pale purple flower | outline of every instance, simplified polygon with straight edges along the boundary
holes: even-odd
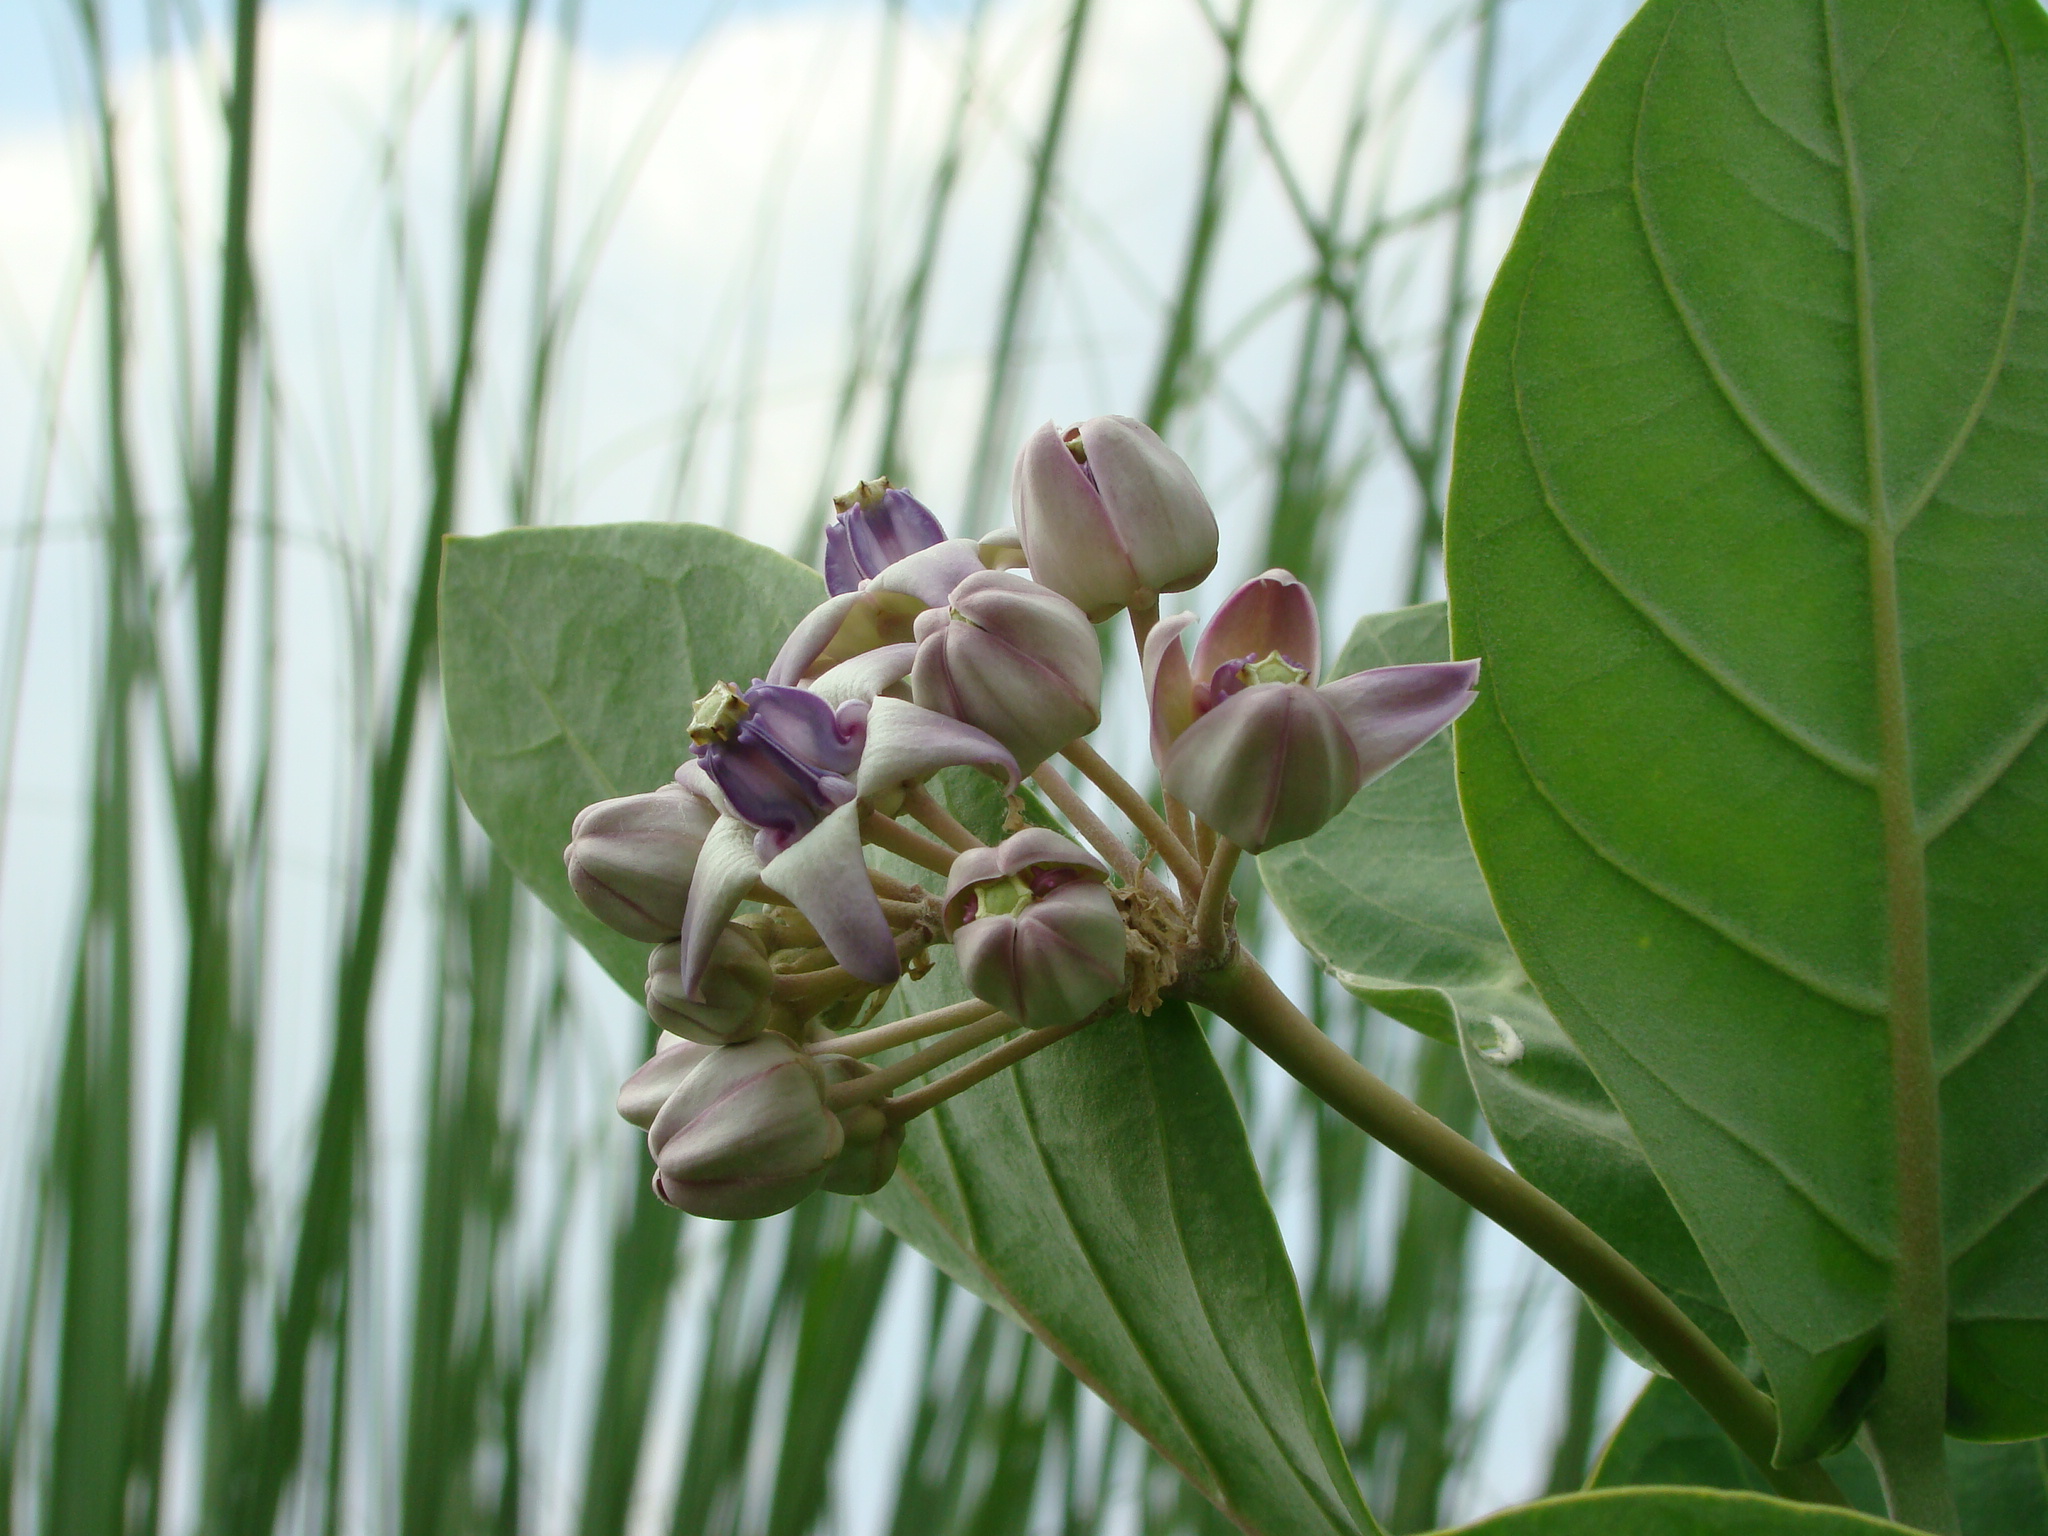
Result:
[[[944,921],[969,991],[1029,1028],[1052,1027],[1082,1019],[1122,990],[1125,972],[1125,926],[1098,860],[1070,840],[1048,829],[1030,828],[1007,837],[998,847],[964,852],[953,864],[944,900]]]
[[[1206,498],[1185,463],[1144,423],[1123,416],[1100,416],[1062,432],[1049,422],[1033,433],[1015,463],[1013,502],[1023,553],[1035,579],[1072,600],[1093,621],[1102,621],[1127,606],[1198,585],[1216,565],[1219,530]]]
[[[934,608],[919,617],[911,687],[915,703],[974,725],[1003,743],[1026,774],[1069,742],[1092,731],[1100,721],[1102,666],[1097,633],[1081,611],[1065,598],[1034,581],[1009,571],[982,571],[960,582],[946,608]]]
[[[893,1178],[904,1137],[904,1126],[891,1120],[878,1103],[873,1100],[836,1111],[844,1134],[844,1147],[826,1171],[820,1187],[832,1193],[859,1196],[877,1192]],[[873,1069],[867,1062],[831,1052],[815,1056],[828,1087],[869,1075]]]
[[[643,996],[650,1018],[665,1030],[685,1039],[711,1045],[733,1043],[760,1034],[767,1021],[774,977],[767,947],[758,932],[743,922],[728,922],[717,936],[693,998],[681,983],[682,945],[679,939],[659,946],[650,954]]]
[[[895,809],[906,787],[948,766],[972,764],[992,773],[1009,788],[1018,781],[1016,762],[1001,744],[977,729],[896,698],[849,699],[836,706],[807,690],[758,683],[743,694],[724,685],[701,701],[693,732],[695,760],[677,775],[681,782],[700,775],[725,812],[704,840],[683,925],[679,979],[685,995],[695,999],[720,932],[758,880],[797,907],[849,973],[875,986],[894,981],[900,969],[893,936],[872,887],[863,857],[859,818],[863,805]]]
[[[845,1141],[839,1118],[824,1104],[825,1078],[812,1057],[784,1036],[770,1031],[742,1043],[705,1048],[696,1057],[650,1063],[629,1084],[637,1109],[646,1092],[673,1074],[677,1080],[648,1125],[648,1145],[656,1164],[654,1191],[666,1203],[695,1215],[725,1219],[752,1219],[784,1211],[818,1188]]]
[[[1145,672],[1151,703],[1152,746],[1164,789],[1220,833],[1254,854],[1311,835],[1342,810],[1359,788],[1418,748],[1470,706],[1479,669],[1477,660],[1379,668],[1317,685],[1321,642],[1315,606],[1306,586],[1277,568],[1244,584],[1225,601],[1202,632],[1191,665],[1180,639],[1194,618],[1180,614],[1157,625],[1146,647]]]
[[[910,642],[916,617],[927,609],[944,605],[959,582],[985,568],[974,540],[953,539],[910,553],[852,589],[829,596],[793,628],[770,667],[767,682],[786,685],[807,683],[842,663],[881,647]]]
[[[602,921],[627,937],[651,944],[674,938],[679,932],[698,853],[719,812],[708,800],[672,783],[652,792],[601,801],[586,808],[576,817],[564,856],[570,886],[584,906]]]

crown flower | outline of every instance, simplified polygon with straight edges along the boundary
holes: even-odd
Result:
[[[1166,792],[1242,849],[1255,853],[1312,835],[1334,817],[1363,785],[1418,748],[1470,706],[1479,663],[1452,662],[1373,669],[1317,686],[1321,631],[1309,589],[1284,570],[1271,570],[1237,588],[1202,630],[1191,665],[1180,638],[1195,619],[1181,614],[1160,623],[1150,637],[1144,655],[1153,751]]]
[[[647,1134],[659,1199],[693,1214],[739,1220],[781,1212],[816,1191],[872,1195],[894,1177],[908,1122],[1116,1010],[1149,1014],[1165,997],[1199,997],[1237,952],[1229,888],[1237,857],[1314,833],[1366,782],[1438,732],[1471,702],[1477,663],[1385,668],[1323,683],[1319,621],[1308,590],[1285,571],[1270,571],[1233,591],[1186,651],[1192,614],[1158,619],[1157,594],[1199,584],[1216,562],[1217,524],[1185,464],[1140,422],[1103,416],[1034,434],[1016,464],[1017,530],[953,539],[921,501],[879,479],[836,499],[824,546],[827,598],[794,626],[763,679],[712,685],[684,725],[690,750],[669,786],[592,805],[577,818],[565,857],[572,889],[605,923],[651,946],[643,998],[662,1045],[621,1087],[618,1113]],[[1087,740],[1103,720],[1104,644],[1096,623],[1127,607],[1139,645],[1163,808],[1123,778]],[[904,1017],[886,1016],[901,978],[925,976],[936,945],[952,945],[966,996]],[[1007,801],[1000,818],[962,782],[934,776],[969,767],[991,778]],[[1070,773],[1088,782],[1130,825],[1119,833]]]

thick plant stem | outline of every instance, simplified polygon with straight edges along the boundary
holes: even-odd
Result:
[[[1182,840],[1174,834],[1141,793],[1125,779],[1085,741],[1076,740],[1061,752],[1079,771],[1105,793],[1159,853],[1180,884],[1184,895],[1190,895],[1201,886],[1202,870]]]
[[[862,831],[867,841],[916,865],[942,875],[949,874],[957,851],[926,837],[884,815],[872,813],[863,818]]]
[[[1616,1250],[1565,1208],[1373,1075],[1316,1028],[1241,949],[1227,964],[1186,976],[1173,993],[1210,1008],[1332,1108],[1523,1242],[1630,1332],[1710,1414],[1781,1495],[1813,1503],[1847,1504],[1829,1474],[1815,1462],[1779,1469],[1770,1462],[1778,1431],[1773,1406],[1682,1311]]]
[[[1242,850],[1228,839],[1218,836],[1213,856],[1206,869],[1194,924],[1197,952],[1204,957],[1222,957],[1226,943],[1225,928],[1232,880]]]

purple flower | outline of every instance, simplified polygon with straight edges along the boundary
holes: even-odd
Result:
[[[1008,837],[998,848],[969,850],[954,861],[944,901],[944,921],[969,990],[1029,1028],[1053,1027],[1083,1018],[1121,991],[1125,973],[1125,925],[1105,882],[1104,866],[1071,840],[1044,828],[1030,828]]]
[[[1145,673],[1151,704],[1152,744],[1164,789],[1223,835],[1254,854],[1310,835],[1342,810],[1359,788],[1422,745],[1470,705],[1480,664],[1468,661],[1373,669],[1317,686],[1321,635],[1309,590],[1285,570],[1271,570],[1239,587],[1213,616],[1196,645],[1191,667],[1180,640],[1193,618],[1182,614],[1158,624],[1146,646]]]
[[[737,814],[758,829],[764,858],[784,850],[855,796],[854,774],[861,759],[869,706],[854,700],[836,707],[812,691],[757,682],[742,694],[722,683],[701,701],[691,726],[692,752]]]
[[[860,484],[852,494],[834,498],[834,518],[825,531],[824,573],[829,593],[838,596],[856,591],[864,581],[878,576],[899,560],[945,541],[945,531],[934,515],[907,492],[890,486],[885,478]]]
[[[874,985],[887,985],[900,971],[895,944],[864,863],[859,819],[863,805],[894,809],[905,787],[949,766],[971,764],[987,769],[1010,788],[1018,780],[1016,762],[1001,744],[973,727],[894,698],[851,699],[835,707],[809,690],[759,683],[743,694],[723,683],[700,702],[692,727],[696,759],[677,774],[680,783],[701,780],[721,803],[722,816],[706,837],[697,861],[681,936],[680,987],[687,998],[702,1002],[701,983],[721,931],[758,881],[801,910],[847,972]]]
[[[1122,416],[1101,416],[1062,433],[1049,422],[1031,436],[1015,464],[1012,496],[1023,552],[1034,578],[1074,602],[1097,623],[1127,606],[1198,585],[1215,566],[1219,534],[1214,515],[1187,465],[1143,423]]]

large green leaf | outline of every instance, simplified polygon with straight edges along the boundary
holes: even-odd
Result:
[[[648,948],[599,923],[576,901],[561,859],[575,813],[596,800],[657,789],[689,754],[687,727],[695,700],[721,679],[746,683],[764,673],[788,630],[825,595],[818,574],[766,548],[701,524],[634,524],[522,530],[446,541],[440,596],[440,655],[450,748],[457,782],[467,805],[512,868],[633,998],[641,998]]]
[[[1150,1017],[1105,1020],[913,1123],[897,1177],[869,1208],[955,1278],[1026,1325],[1245,1530],[1268,1533],[1376,1533],[1345,1460],[1315,1369],[1297,1287],[1231,1096],[1195,1021],[1176,1004]],[[821,592],[815,574],[739,539],[695,526],[652,525],[519,532],[451,543],[443,581],[443,647],[451,743],[465,799],[516,870],[637,998],[647,952],[586,917],[566,885],[560,854],[573,813],[591,799],[658,786],[686,753],[690,704],[713,680],[759,675],[786,631]],[[1004,805],[982,776],[957,770],[939,782],[955,813],[987,835],[999,833]],[[900,987],[892,1011],[918,1011],[965,996],[947,950],[927,977]]]
[[[1868,1515],[1794,1503],[1751,1493],[1662,1488],[1613,1490],[1569,1495],[1515,1508],[1458,1529],[1457,1536],[1874,1536],[1904,1533],[1906,1528]]]
[[[1460,1045],[1490,1127],[1515,1168],[1611,1241],[1732,1353],[1746,1344],[1702,1257],[1619,1112],[1529,985],[1495,915],[1459,811],[1450,737],[1436,738],[1363,790],[1320,834],[1260,856],[1260,877],[1296,936],[1335,978],[1369,1002],[1415,1028]],[[1451,649],[1445,606],[1440,602],[1361,618],[1331,670],[1334,677],[1369,667],[1444,660]],[[1616,1336],[1644,1365],[1654,1365],[1630,1340]]]
[[[1673,1485],[1768,1491],[1756,1469],[1691,1397],[1669,1380],[1654,1379],[1647,1384],[1609,1439],[1588,1486],[1595,1488]],[[1951,1440],[1948,1453],[1962,1536],[2048,1536],[2048,1463],[2044,1463],[2042,1441],[1993,1445]],[[1876,1515],[1885,1511],[1878,1475],[1863,1452],[1853,1444],[1824,1461],[1837,1483],[1858,1508]]]
[[[2036,212],[2048,115],[2048,22],[2031,0],[1653,0],[1615,45],[1558,141],[1482,317],[1461,406],[1447,557],[1456,653],[1485,658],[1481,700],[1458,728],[1459,784],[1474,844],[1515,947],[1541,994],[1632,1125],[1757,1350],[1782,1414],[1782,1452],[1804,1456],[1839,1442],[1875,1385],[1894,1252],[1891,1009],[1911,1024],[1916,926],[1925,923],[1942,1119],[1944,1230],[1951,1284],[1951,1424],[1960,1434],[2008,1439],[2048,1431],[2048,989],[2048,332],[2048,263]],[[1884,793],[1899,807],[1887,858]]]

